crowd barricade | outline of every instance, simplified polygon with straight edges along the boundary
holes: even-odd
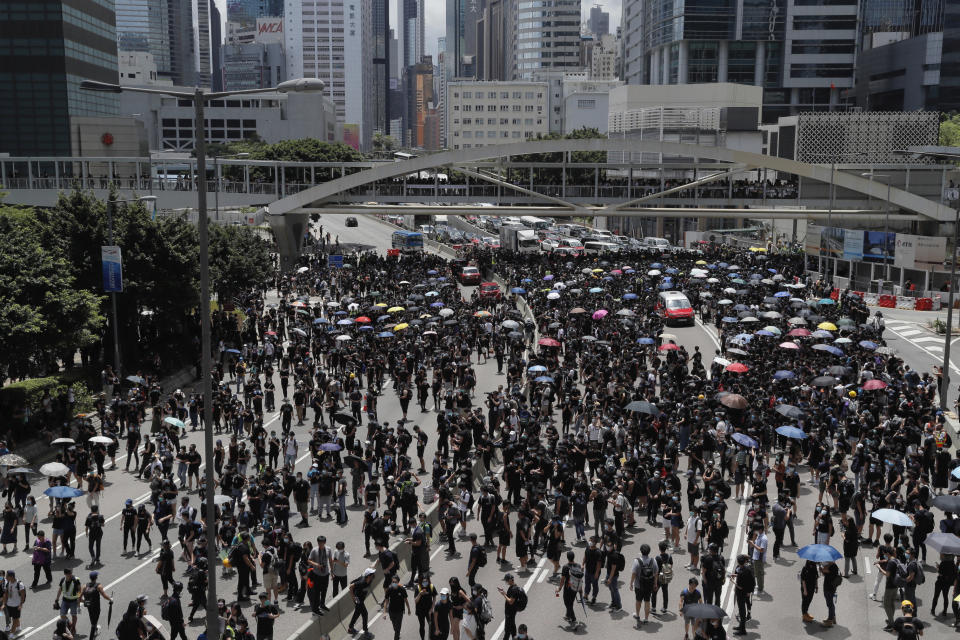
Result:
[[[894,306],[898,309],[911,310],[915,309],[916,298],[903,296],[897,296],[896,301]]]
[[[927,311],[932,310],[933,304],[932,298],[917,298],[915,305],[915,310],[922,311]]]
[[[863,296],[864,303],[870,306],[875,306],[879,304],[879,295],[875,293],[864,293]]]
[[[893,295],[889,294],[881,294],[878,298],[878,306],[886,308],[894,308],[896,304],[897,297]]]

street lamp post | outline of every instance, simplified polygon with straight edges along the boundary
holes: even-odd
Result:
[[[111,322],[113,334],[114,350],[114,367],[117,378],[122,381],[121,359],[120,353],[118,323],[117,300],[116,291],[110,291],[111,303]],[[113,221],[113,217],[114,209],[117,203],[156,202],[156,196],[144,196],[139,198],[119,200],[119,199],[108,198],[106,205],[108,236],[108,241],[111,246],[115,246],[115,241]]]
[[[885,203],[884,248],[885,280],[890,281],[890,267],[891,257],[889,254],[889,245],[888,238],[889,234],[890,204],[891,188],[892,176],[888,174],[875,174],[871,172],[867,173],[862,173],[861,176],[870,177],[871,183],[874,178],[885,178],[887,189],[887,195]]]
[[[206,135],[204,109],[206,102],[234,95],[257,94],[272,92],[322,92],[326,84],[320,79],[296,79],[281,83],[275,87],[222,92],[206,92],[198,87],[192,92],[125,86],[95,81],[83,81],[80,89],[118,93],[125,91],[164,95],[193,101],[195,110],[195,145],[198,179],[198,232],[200,255],[201,297],[200,304],[201,326],[201,368],[203,395],[204,455],[206,459],[205,476],[206,487],[204,517],[208,532],[212,532],[215,520],[216,506],[214,500],[215,475],[213,462],[214,454],[211,373],[211,351],[210,284],[206,179]],[[210,540],[207,549],[208,570],[206,616],[206,638],[211,639],[219,637],[219,624],[215,568],[219,558],[215,544]]]

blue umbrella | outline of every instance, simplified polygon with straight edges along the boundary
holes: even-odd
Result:
[[[332,315],[339,316],[343,316],[348,315],[348,312],[344,310],[338,310]]]
[[[633,300],[638,298],[637,294],[633,293],[627,293],[623,295],[623,300]]]
[[[671,289],[674,285],[670,282],[665,281],[665,282],[660,283],[658,287],[659,289],[664,290]]]
[[[520,294],[522,295],[527,293],[526,290],[520,287],[515,287],[511,289],[511,292],[515,294]]]
[[[52,498],[63,499],[75,498],[85,494],[85,492],[79,489],[67,486],[57,486],[49,488],[44,491],[44,494]]]
[[[320,445],[320,450],[325,451],[331,452],[338,451],[342,449],[341,445],[336,443],[328,442]]]
[[[429,275],[437,275],[439,271],[435,270],[431,269],[432,270],[428,270],[427,273]]]
[[[603,289],[599,287],[594,287],[589,289],[589,293],[599,293],[603,291]]]
[[[721,321],[724,323],[736,323],[738,322],[738,318],[732,317],[726,316],[728,317],[723,317]]]
[[[325,318],[318,318],[314,319],[313,324],[327,324],[330,322]]]
[[[750,334],[741,333],[734,336],[733,341],[742,341],[749,342],[754,336]]]
[[[745,311],[749,310],[749,307],[741,303],[742,304],[738,304],[733,307],[733,310],[738,311]]]
[[[758,442],[752,438],[742,433],[737,432],[732,435],[732,439],[739,444],[746,447],[751,448],[758,448]]]
[[[840,348],[830,345],[817,344],[812,347],[814,350],[825,351],[832,354],[836,356],[840,356],[844,355],[842,350]]]
[[[769,331],[765,330],[759,330],[755,332],[755,335],[759,335],[767,337],[773,337],[775,334]]]
[[[664,266],[661,263],[657,262],[650,264],[651,269],[660,269]]]
[[[774,297],[781,298],[785,298],[790,297],[791,293],[784,291],[780,291],[776,293],[775,292]]]
[[[678,269],[671,267],[668,268],[664,271],[669,274],[676,274],[678,273]]]
[[[776,433],[788,438],[797,439],[806,439],[808,436],[803,430],[797,427],[787,425],[776,428]]]
[[[359,331],[371,331],[375,329],[372,326],[368,325],[364,325],[359,327]]]
[[[650,345],[655,344],[655,340],[653,338],[647,337],[642,337],[637,339],[637,343],[643,345]],[[957,468],[960,469],[960,467]]]
[[[879,346],[875,343],[867,340],[863,340],[858,343],[860,347],[870,350],[874,350]]]
[[[377,320],[379,322],[391,319],[391,316],[386,314],[378,317]]]
[[[842,553],[829,545],[817,544],[812,544],[800,548],[797,552],[798,557],[802,559],[818,562],[833,562],[843,557]]]
[[[717,265],[715,264],[709,264],[708,263],[707,268],[711,270],[715,270],[717,267]]]
[[[796,377],[795,373],[791,371],[787,370],[778,370],[773,374],[773,378],[777,380],[792,379]]]
[[[525,278],[520,281],[523,283],[531,283],[535,282],[531,279],[529,278]]]
[[[820,305],[833,305],[837,303],[833,300],[829,298],[823,298],[818,301],[819,306]]]
[[[541,365],[535,365],[528,368],[529,373],[530,372],[545,372],[548,370],[545,366]]]
[[[427,297],[432,297],[439,296],[439,292],[435,291],[429,291],[424,295]]]
[[[377,337],[382,338],[390,338],[395,337],[393,333],[388,331],[384,331],[377,334]]]
[[[337,325],[341,326],[345,326],[352,325],[353,321],[347,318],[345,318],[338,321]]]
[[[442,282],[447,280],[448,279],[444,276],[440,276],[436,278],[436,280]]]
[[[238,354],[242,353],[240,352],[242,351],[235,349],[231,348],[229,349],[225,349],[225,353]]]
[[[544,282],[545,281],[551,281],[554,279],[554,275],[552,274],[548,274],[543,277]]]
[[[175,426],[179,428],[185,428],[184,422],[178,419],[171,416],[167,416],[169,417],[164,418],[164,422]]]
[[[428,306],[435,308],[439,308],[445,306],[443,302],[439,301],[437,301],[432,303]]]
[[[811,334],[812,337],[817,338],[822,338],[827,339],[833,337],[832,333],[826,330],[818,329]]]
[[[715,265],[721,268],[726,268],[730,265],[728,263],[724,262],[720,262]]]
[[[540,376],[534,379],[534,381],[540,383],[550,383],[554,382],[554,378],[547,376]]]

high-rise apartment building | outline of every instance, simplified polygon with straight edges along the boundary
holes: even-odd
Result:
[[[71,120],[75,118],[119,115],[118,94],[82,91],[79,85],[85,80],[116,83],[118,79],[116,17],[113,0],[63,0],[38,3],[0,3],[0,93],[4,98],[0,102],[0,151],[16,156],[48,156],[71,155]]]
[[[610,33],[609,23],[610,19],[609,13],[605,11],[599,6],[593,6],[590,10],[587,27],[588,31],[596,38],[598,39],[602,36]]]
[[[513,20],[515,37],[513,77],[520,79],[529,79],[536,71],[578,70],[580,57],[581,0],[514,0],[515,11]]]
[[[854,0],[767,0],[739,3],[733,0],[624,0],[625,76],[630,83],[674,84],[728,82],[761,86],[764,91],[763,121],[774,121],[778,117],[801,111],[831,109],[839,104],[841,92],[853,85],[859,4]]]
[[[372,0],[287,0],[284,10],[284,44],[287,67],[287,78],[320,78],[326,83],[325,94],[335,103],[338,122],[343,126],[343,141],[362,150],[370,147],[373,131],[373,113],[371,97],[373,93],[372,18]]]

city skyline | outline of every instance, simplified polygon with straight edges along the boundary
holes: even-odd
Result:
[[[445,36],[446,28],[446,2],[435,0],[428,3],[426,14],[424,54],[432,56],[435,62],[437,59],[437,39]],[[581,20],[585,23],[589,16],[590,9],[595,6],[600,6],[610,14],[610,26],[611,32],[615,33],[620,23],[622,0],[598,0],[591,2],[585,0],[582,4],[581,11]],[[398,0],[389,0],[391,25],[399,25]],[[214,0],[221,13],[222,21],[226,23],[226,7],[228,0]]]

